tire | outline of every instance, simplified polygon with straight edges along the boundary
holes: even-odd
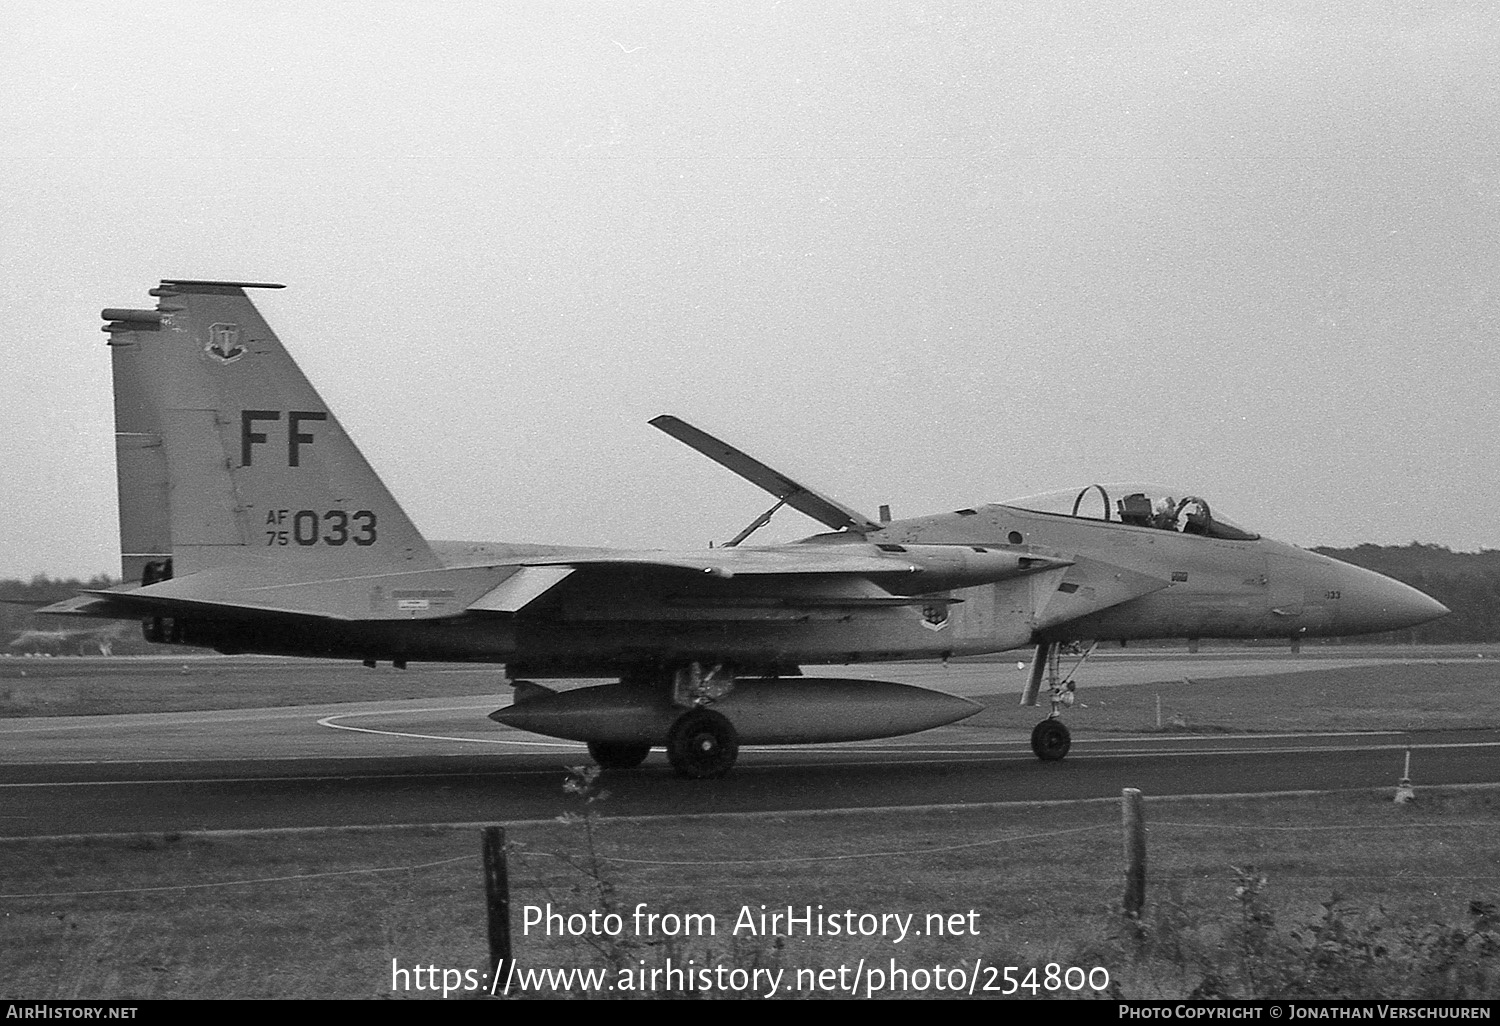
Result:
[[[1037,724],[1032,733],[1031,744],[1034,752],[1039,759],[1046,762],[1063,760],[1070,748],[1071,740],[1069,729],[1058,719],[1047,719]]]
[[[588,741],[588,751],[596,763],[604,769],[632,769],[641,765],[648,756],[651,746],[646,744]]]
[[[712,779],[724,776],[736,762],[739,745],[737,733],[730,721],[722,715],[711,710],[699,708],[687,711],[675,721],[668,734],[667,753],[669,761],[678,774],[689,779]]]

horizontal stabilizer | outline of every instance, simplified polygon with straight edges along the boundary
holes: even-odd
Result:
[[[130,617],[135,614],[130,612],[129,608],[115,601],[112,593],[79,595],[34,610],[41,615],[100,618]]]
[[[60,614],[132,618],[196,616],[218,620],[252,620],[293,616],[309,616],[325,619],[347,620],[352,618],[334,615],[321,610],[269,605],[235,600],[227,596],[205,597],[201,598],[171,593],[160,584],[121,594],[94,593],[83,598],[98,598],[102,604],[99,608],[109,608],[108,614],[95,612]]]
[[[225,568],[172,579],[128,591],[89,593],[109,603],[114,615],[133,617],[198,617],[217,620],[272,621],[295,617],[311,617],[345,622],[438,619],[462,615],[468,606],[516,574],[516,567],[491,566],[370,574],[354,576],[326,572],[311,579],[289,582],[279,567],[233,569]]]
[[[882,530],[881,524],[847,506],[802,485],[730,445],[674,416],[662,415],[652,419],[649,423],[771,494],[789,506],[836,530],[847,529],[863,533]]]

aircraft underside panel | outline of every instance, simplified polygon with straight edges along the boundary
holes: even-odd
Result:
[[[250,653],[372,660],[461,661],[528,664],[536,667],[535,676],[609,676],[691,661],[719,662],[772,672],[806,663],[847,663],[985,653],[1015,647],[1027,640],[1020,631],[1003,642],[956,637],[870,618],[858,624],[823,621],[798,624],[733,624],[690,622],[669,625],[648,621],[568,626],[542,622],[504,621],[494,618],[344,623],[290,617],[244,622],[179,616],[169,619],[181,627],[174,640],[233,654]]]
[[[696,590],[658,589],[612,598],[568,578],[553,590],[570,592],[554,601],[545,595],[534,612],[513,616],[483,613],[437,616],[438,608],[463,608],[440,589],[421,587],[422,574],[399,575],[400,589],[386,589],[384,596],[421,593],[425,597],[397,599],[413,606],[408,619],[342,620],[241,608],[220,616],[210,607],[151,610],[184,623],[183,641],[228,651],[331,656],[346,658],[517,662],[542,668],[539,676],[601,676],[691,661],[777,668],[807,663],[844,663],[988,653],[1026,645],[1035,631],[1037,604],[1045,601],[1063,569],[1029,577],[926,597],[905,598],[844,582],[836,587],[790,594],[767,583],[763,592],[707,582]]]
[[[520,642],[524,649],[606,654],[623,649],[668,658],[749,658],[768,651],[776,661],[841,662],[1001,651],[1027,643],[1034,629],[1037,608],[1048,599],[1063,568],[990,584],[922,596],[895,596],[865,580],[846,578],[809,581],[794,591],[784,579],[722,581],[696,577],[680,578],[666,586],[658,579],[634,576],[616,580],[612,588],[571,580],[558,587],[557,601],[520,620]]]
[[[902,616],[871,616],[841,620],[809,620],[798,623],[724,623],[693,621],[664,624],[653,620],[627,621],[570,626],[548,623],[522,624],[518,630],[518,660],[544,662],[577,672],[589,666],[612,668],[692,661],[758,664],[846,663],[913,658],[933,658],[998,651],[1024,644],[1030,635],[1030,627],[1021,626],[1005,637],[966,638],[948,630],[939,631],[923,626],[915,613]]]

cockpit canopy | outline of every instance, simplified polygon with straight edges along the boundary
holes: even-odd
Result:
[[[1011,500],[1001,504],[1031,511],[1090,520],[1114,522],[1140,527],[1239,541],[1255,540],[1258,535],[1246,531],[1212,511],[1207,501],[1191,492],[1157,485],[1136,483],[1097,484]]]

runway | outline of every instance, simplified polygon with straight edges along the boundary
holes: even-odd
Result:
[[[508,697],[483,696],[206,712],[0,720],[0,837],[528,820],[555,818],[577,804],[563,795],[564,766],[588,763],[583,746],[505,729],[484,718]],[[641,770],[606,774],[611,799],[598,810],[604,816],[706,815],[1110,798],[1133,786],[1152,796],[1286,792],[1395,786],[1409,745],[1417,785],[1500,783],[1500,729],[1220,735],[1090,733],[1086,713],[1072,719],[1075,747],[1062,763],[1040,764],[1029,751],[1028,728],[957,725],[890,741],[793,748],[745,749],[735,770],[722,781],[686,781],[675,777],[658,751]],[[992,694],[999,676],[1008,686],[1017,675],[1013,664],[883,668],[868,674],[970,694]],[[1284,674],[1292,661],[1283,659],[1194,661],[1194,672],[1243,676],[1256,665]],[[1112,664],[1111,677],[1180,678],[1178,664],[1160,658]]]

